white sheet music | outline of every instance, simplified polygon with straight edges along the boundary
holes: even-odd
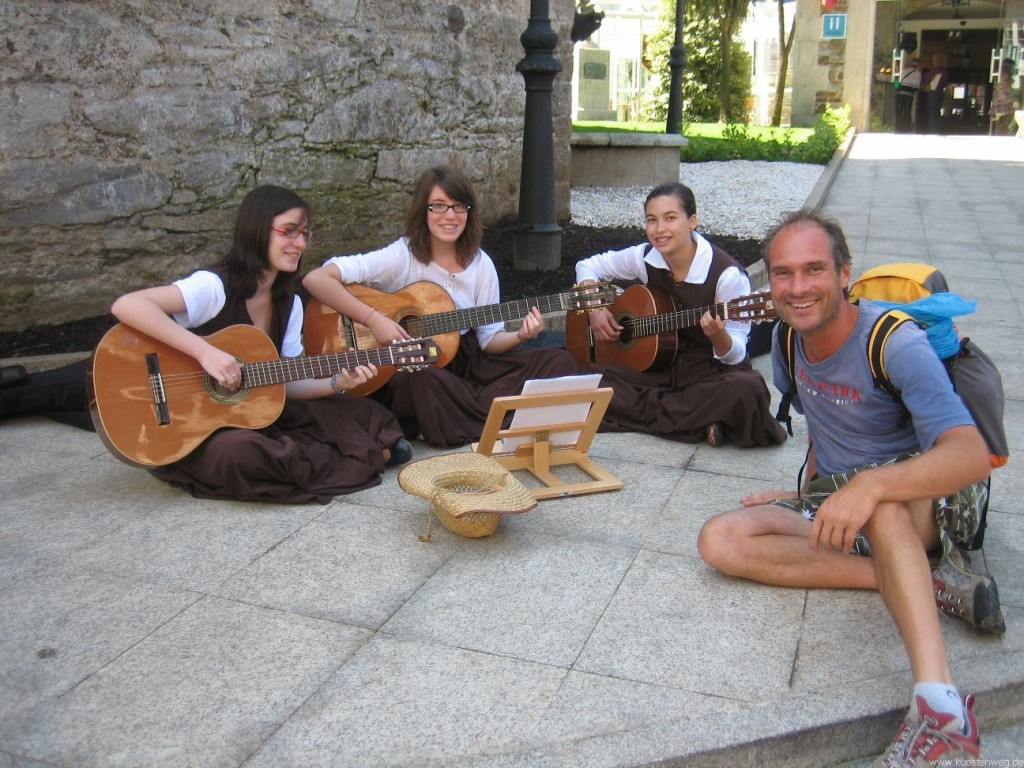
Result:
[[[590,401],[556,406],[542,406],[516,409],[510,427],[528,427],[561,424],[585,421],[592,406]],[[596,390],[600,384],[601,374],[587,374],[545,379],[529,380],[524,383],[522,394],[527,395],[556,393],[585,390]],[[579,429],[550,434],[551,447],[575,445],[580,433]],[[532,441],[531,437],[510,437],[501,439],[500,453],[514,452],[519,445]]]

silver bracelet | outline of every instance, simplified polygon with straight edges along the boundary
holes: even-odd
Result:
[[[330,379],[330,384],[334,392],[338,394],[345,394],[347,390],[339,388],[337,384],[338,376],[340,374],[334,374]]]

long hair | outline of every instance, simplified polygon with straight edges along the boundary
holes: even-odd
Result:
[[[805,208],[785,214],[767,233],[762,244],[762,254],[766,267],[770,267],[768,254],[772,243],[781,231],[790,226],[809,227],[816,226],[821,228],[828,238],[836,272],[840,271],[843,266],[852,265],[852,258],[848,244],[840,224],[834,219],[826,217],[814,210]]]
[[[268,252],[272,224],[275,217],[287,211],[298,208],[305,212],[299,227],[304,226],[311,218],[311,209],[308,203],[296,193],[286,188],[272,185],[262,185],[251,190],[242,201],[237,211],[232,247],[221,263],[230,276],[226,290],[240,298],[247,299],[255,294],[264,271],[270,266]],[[301,268],[292,273],[278,273],[272,288],[272,299],[276,301],[294,293]]]
[[[644,204],[645,210],[648,203],[653,199],[658,197],[667,196],[675,197],[679,202],[687,217],[697,214],[697,206],[694,193],[689,187],[677,182],[666,182],[657,186],[648,194]]]
[[[483,228],[476,194],[468,177],[462,170],[449,166],[435,166],[422,173],[415,185],[410,203],[405,216],[405,233],[412,255],[422,263],[429,263],[432,257],[430,233],[427,223],[427,207],[433,187],[440,187],[450,199],[470,205],[464,230],[456,242],[456,259],[463,268],[471,262],[478,252],[482,238]]]

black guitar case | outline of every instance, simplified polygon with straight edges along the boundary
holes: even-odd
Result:
[[[86,389],[86,374],[89,360],[85,360],[43,372],[27,373],[21,365],[11,365],[0,368],[0,419],[34,415],[44,415],[62,423],[95,432],[89,411]]]

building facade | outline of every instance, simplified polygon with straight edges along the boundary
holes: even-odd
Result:
[[[796,35],[791,63],[793,82],[793,125],[810,125],[825,105],[850,105],[853,125],[860,130],[892,125],[894,60],[898,68],[900,51],[919,56],[922,67],[927,68],[936,54],[947,63],[950,80],[943,104],[942,133],[986,133],[988,129],[987,111],[993,79],[992,62],[1001,56],[1014,57],[1021,69],[1020,31],[1024,15],[1024,0],[797,0]]]

